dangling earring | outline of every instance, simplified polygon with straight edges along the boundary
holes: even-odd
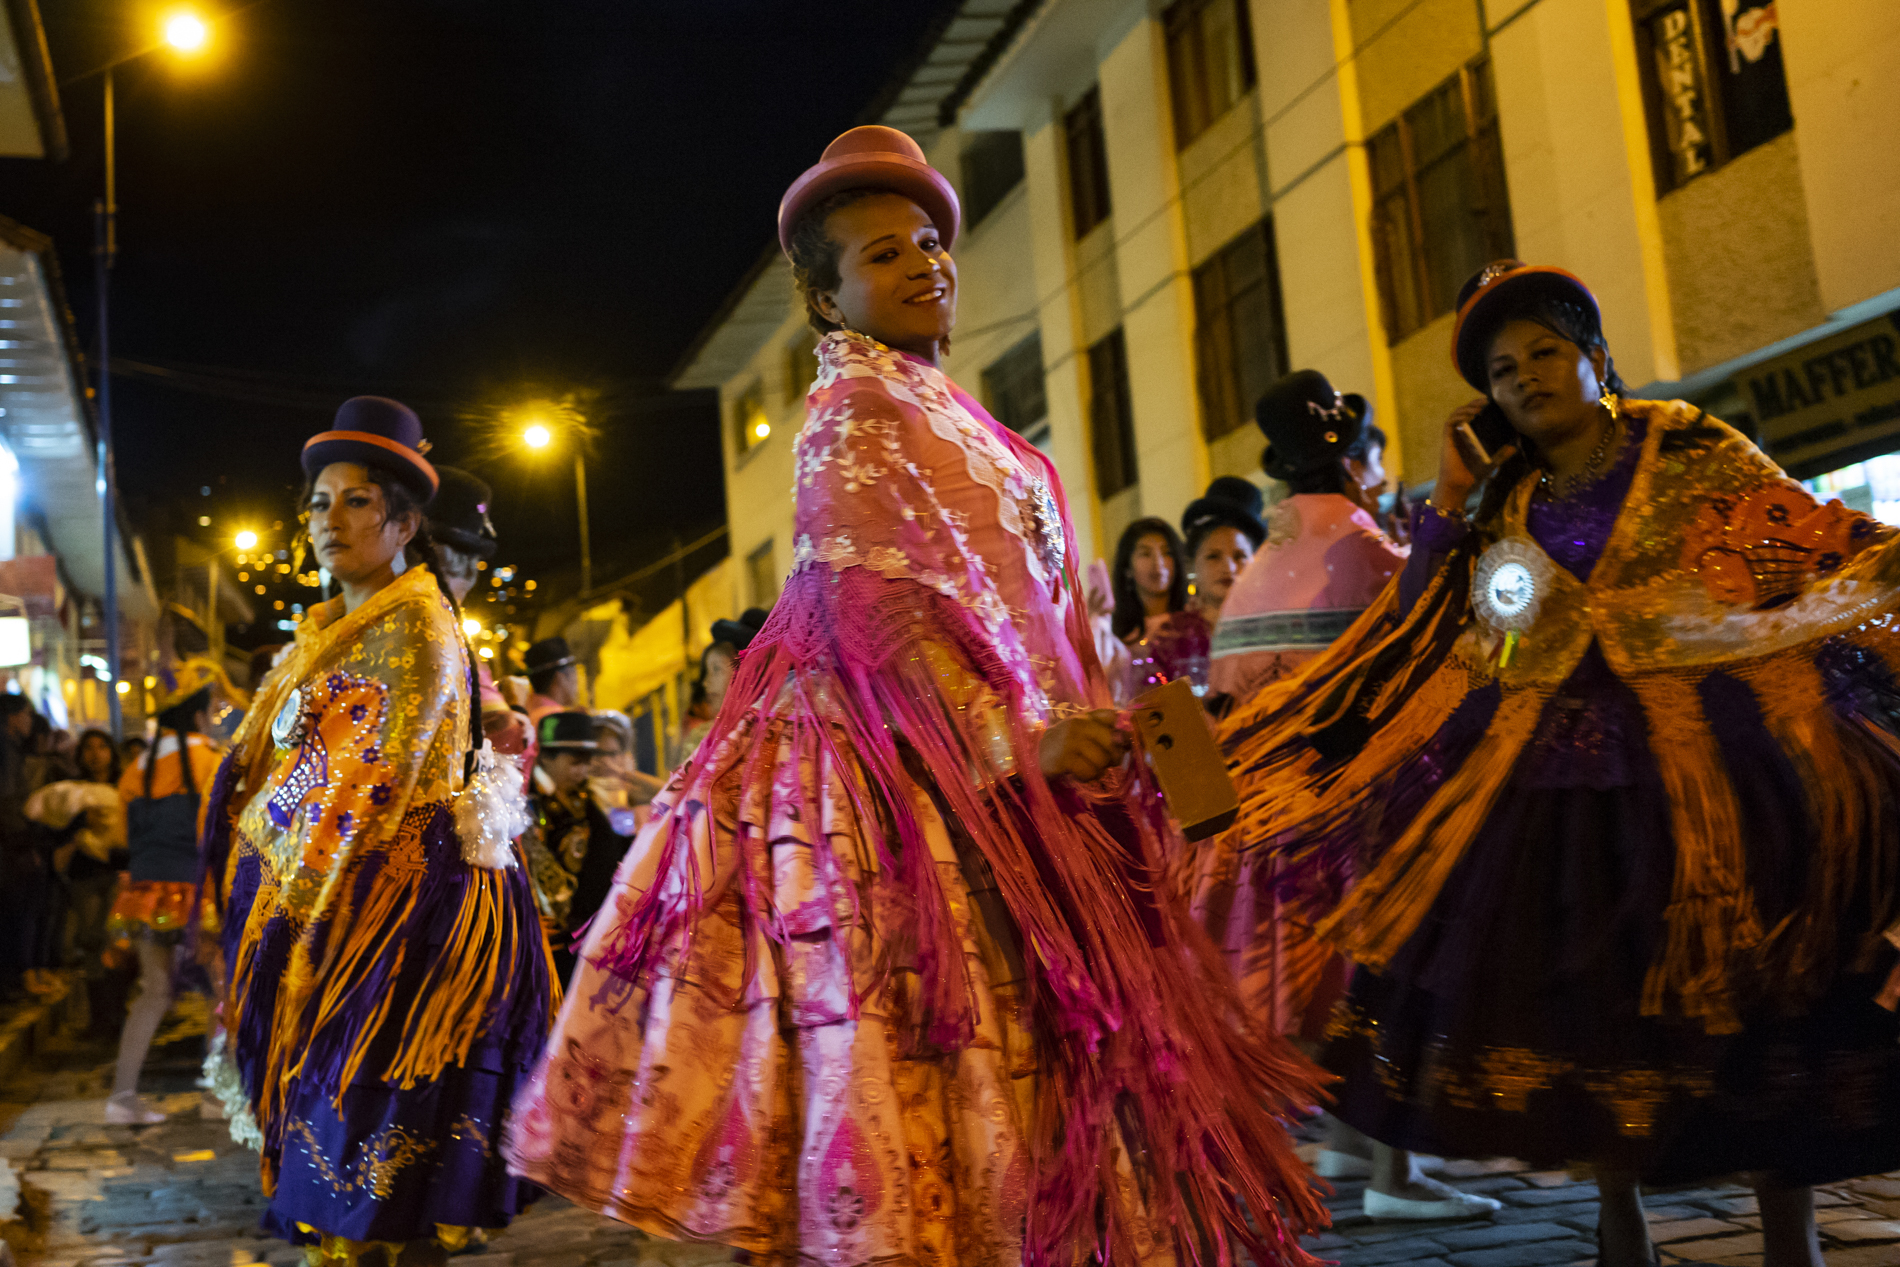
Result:
[[[1610,415],[1613,419],[1619,416],[1620,408],[1620,399],[1618,395],[1606,386],[1602,390],[1598,402]]]

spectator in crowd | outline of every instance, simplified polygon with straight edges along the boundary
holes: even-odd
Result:
[[[552,713],[577,709],[582,706],[578,661],[564,638],[557,636],[533,643],[525,654],[525,669],[533,692],[527,706],[530,721],[537,726],[542,718]]]
[[[1151,516],[1131,523],[1120,536],[1110,576],[1108,609],[1094,616],[1096,649],[1118,703],[1125,704],[1137,691],[1132,669],[1135,658],[1147,660],[1150,640],[1166,639],[1175,616],[1188,606],[1188,570],[1183,540],[1167,520]],[[1143,688],[1168,669],[1163,666],[1146,672]],[[1100,602],[1092,592],[1091,602]]]
[[[43,830],[42,853],[49,865],[49,893],[57,897],[49,904],[37,956],[43,966],[81,967],[95,999],[106,1013],[115,1010],[98,997],[97,983],[105,976],[104,952],[106,920],[119,872],[125,865],[125,815],[118,793],[120,766],[116,748],[107,732],[91,728],[83,733],[76,748],[79,777],[47,784],[27,798],[25,816]]]
[[[632,838],[630,818],[619,831],[607,807],[596,794],[589,780],[601,747],[596,719],[584,711],[572,710],[544,715],[537,727],[539,764],[546,777],[531,796],[535,822],[522,839],[543,925],[548,932],[558,974],[564,981],[574,970],[573,936],[587,925],[608,895],[615,871]]]
[[[34,789],[29,782],[28,749],[36,715],[25,695],[0,694],[0,997],[18,993],[26,969],[32,966],[33,916],[40,905],[43,870],[24,812],[26,800]]]

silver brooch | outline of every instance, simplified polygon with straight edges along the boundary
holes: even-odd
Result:
[[[271,726],[271,732],[274,743],[281,748],[294,747],[302,738],[303,720],[303,698],[300,688],[294,688],[273,720]]]

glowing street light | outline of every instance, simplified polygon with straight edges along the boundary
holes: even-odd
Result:
[[[210,32],[208,24],[193,12],[181,11],[167,17],[163,29],[164,42],[183,54],[200,52],[208,43]]]
[[[240,550],[248,550],[256,546],[258,539],[256,532],[247,530],[237,533],[234,539],[235,546]]]
[[[539,424],[535,424],[528,427],[523,434],[523,440],[530,448],[539,449],[545,447],[550,443],[552,438],[550,430],[546,426]]]
[[[467,637],[474,638],[480,635],[482,627],[479,621],[472,617],[466,617],[462,623],[463,631]]]

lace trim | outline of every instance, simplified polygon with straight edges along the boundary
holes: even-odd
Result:
[[[934,434],[957,445],[965,455],[971,477],[995,493],[1000,524],[1023,544],[1033,578],[1046,587],[1059,579],[1067,546],[1053,494],[1040,474],[1031,471],[954,397],[942,372],[901,355],[870,338],[847,331],[834,331],[821,339],[817,351],[820,366],[813,390],[819,390],[841,379],[878,378],[894,398],[914,405],[924,413]],[[840,427],[840,439],[849,433]]]

